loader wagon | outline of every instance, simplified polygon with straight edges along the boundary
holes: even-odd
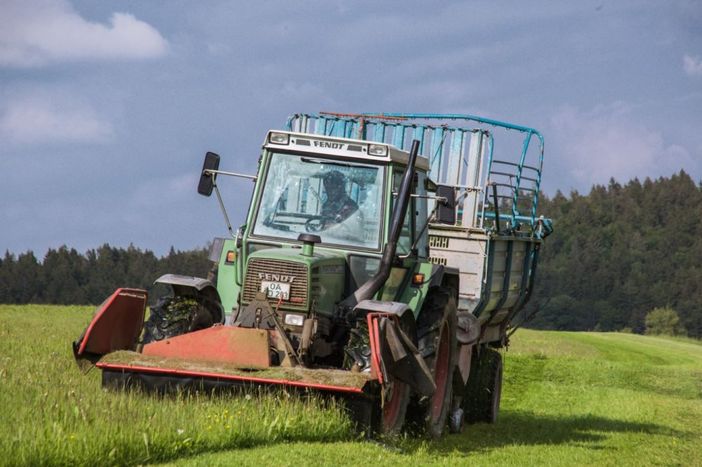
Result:
[[[540,247],[552,229],[550,221],[537,214],[543,159],[543,137],[534,129],[470,115],[438,114],[319,114],[293,114],[283,129],[267,132],[255,176],[220,170],[220,155],[207,152],[197,191],[205,197],[215,193],[231,236],[213,240],[210,256],[214,267],[208,279],[167,273],[155,282],[169,285],[173,293],[159,299],[145,318],[148,296],[142,289],[119,288],[98,309],[90,324],[72,347],[77,361],[84,369],[94,365],[102,370],[103,386],[122,387],[136,385],[159,391],[192,386],[209,389],[274,386],[340,396],[361,428],[383,434],[396,433],[411,424],[432,437],[461,430],[465,422],[494,422],[498,414],[502,380],[502,359],[498,349],[506,346],[517,316],[533,290]],[[247,217],[237,230],[232,229],[218,182],[224,175],[254,180]],[[494,151],[496,134],[507,134],[501,153]]]

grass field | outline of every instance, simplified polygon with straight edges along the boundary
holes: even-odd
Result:
[[[702,345],[697,341],[656,338],[614,333],[574,333],[519,331],[505,355],[505,379],[501,413],[497,424],[468,426],[463,434],[446,436],[439,443],[408,437],[379,442],[358,440],[341,410],[321,400],[290,397],[283,393],[229,397],[187,396],[159,397],[136,393],[121,393],[101,390],[99,372],[81,374],[72,359],[70,344],[89,321],[93,309],[81,307],[31,306],[0,306],[0,465],[128,465],[154,463],[209,465],[347,465],[372,464],[507,465],[702,465]]]

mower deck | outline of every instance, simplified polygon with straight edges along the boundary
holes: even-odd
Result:
[[[115,378],[121,374],[123,379],[140,375],[151,377],[163,377],[169,380],[182,379],[199,379],[205,382],[214,382],[216,386],[235,385],[277,385],[297,387],[333,392],[362,394],[367,383],[374,380],[369,373],[356,373],[348,371],[332,369],[313,369],[294,367],[272,367],[260,369],[246,369],[222,362],[195,361],[171,357],[152,356],[130,351],[118,351],[105,356],[95,365]]]

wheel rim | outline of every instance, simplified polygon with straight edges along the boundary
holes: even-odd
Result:
[[[382,420],[383,432],[388,433],[399,430],[398,422],[402,411],[403,394],[405,390],[405,384],[397,380],[391,383],[391,387],[387,392],[386,400],[382,409]]]
[[[436,390],[431,400],[431,422],[435,422],[441,418],[444,407],[446,393],[448,386],[449,360],[450,354],[449,343],[450,339],[448,334],[449,328],[445,322],[440,335],[435,368],[435,378]]]

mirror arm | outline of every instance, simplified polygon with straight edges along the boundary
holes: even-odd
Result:
[[[237,177],[249,179],[253,181],[257,181],[257,176],[253,175],[242,174],[231,172],[207,169],[203,171],[203,174],[211,176],[218,174]]]
[[[216,183],[214,180],[213,184],[214,190],[216,194],[219,204],[225,220],[226,225],[230,234],[236,240],[236,236],[234,232],[222,199],[220,192]]]

